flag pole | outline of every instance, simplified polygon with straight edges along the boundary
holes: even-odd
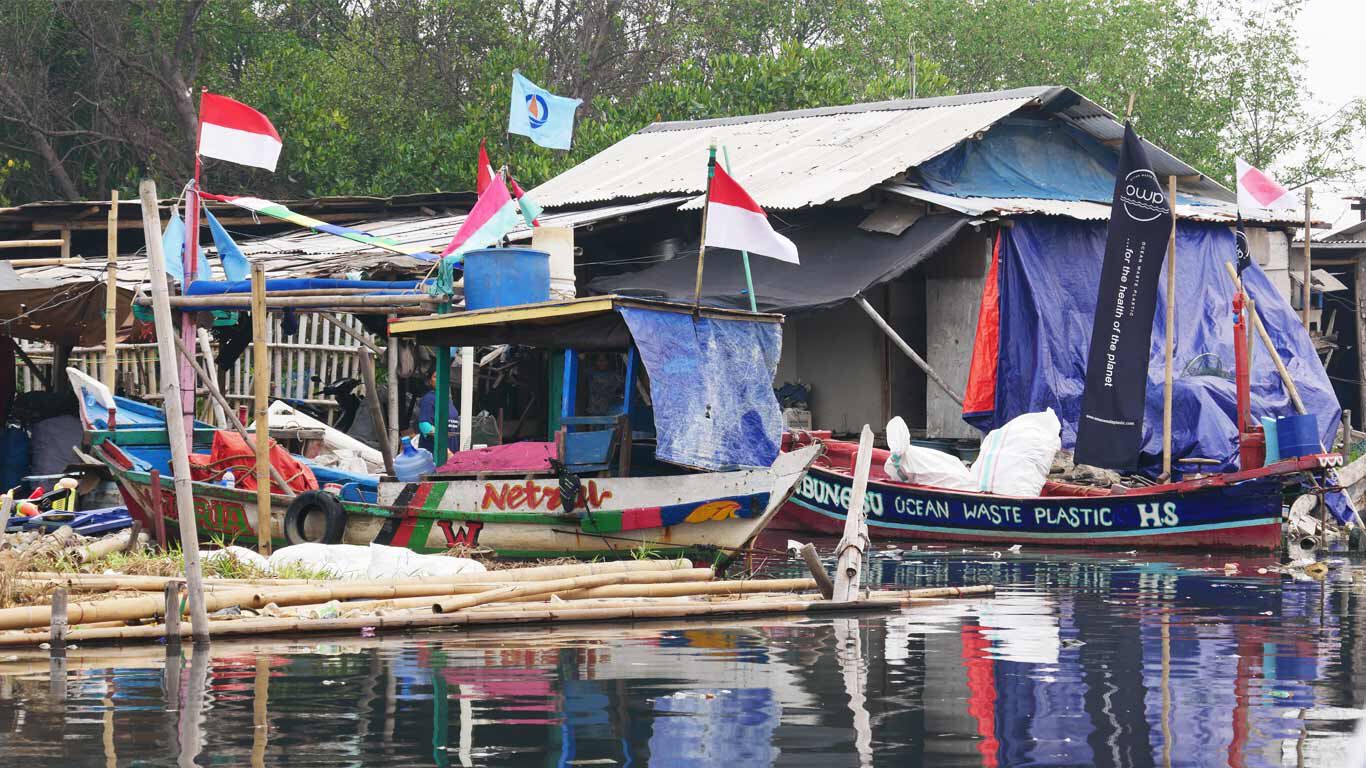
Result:
[[[1305,186],[1305,217],[1303,247],[1302,306],[1302,321],[1306,331],[1310,329],[1311,303],[1311,248],[1312,188]]]
[[[695,288],[695,310],[700,309],[700,297],[702,286],[706,243],[706,234],[711,182],[714,176],[716,160],[716,144],[713,140],[709,145],[709,155],[707,169],[706,191],[704,193],[704,201],[701,226],[701,230]]]
[[[747,291],[751,312],[757,312],[757,304],[752,277],[749,254],[746,249],[741,252]],[[728,154],[728,148],[723,145],[722,148],[724,167],[727,174],[731,174],[731,165]]]
[[[186,223],[188,231],[182,256],[183,276],[181,291],[183,296],[197,277],[200,222],[200,199],[199,190],[202,166],[199,150],[202,136],[202,98],[208,88],[201,88],[197,116],[196,138],[194,156],[194,178],[186,197],[187,209]],[[178,366],[182,414],[187,443],[193,451],[193,428],[195,413],[196,378],[190,359],[180,359]],[[194,311],[182,311],[180,318],[180,335],[186,354],[192,354],[197,347],[197,329]],[[168,409],[172,405],[163,402],[163,407]]]
[[[1172,419],[1175,304],[1175,271],[1177,219],[1176,210],[1176,176],[1170,176],[1168,187],[1169,202],[1172,218],[1172,224],[1167,257],[1166,306],[1164,340],[1165,363],[1163,405],[1162,480],[1170,480],[1172,473]]]

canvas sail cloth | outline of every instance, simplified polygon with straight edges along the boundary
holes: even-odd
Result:
[[[1087,363],[1087,372],[1075,450],[1076,463],[1127,471],[1137,470],[1142,437],[1150,341],[1162,264],[1172,228],[1171,204],[1148,160],[1144,147],[1127,122],[1116,180]]]

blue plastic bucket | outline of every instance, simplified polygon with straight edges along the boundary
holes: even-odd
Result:
[[[466,310],[476,310],[549,301],[550,287],[549,254],[543,251],[524,248],[489,248],[467,252],[464,257],[464,289]]]
[[[1282,460],[1320,453],[1322,449],[1317,431],[1316,419],[1310,414],[1279,417],[1276,424],[1278,452]]]

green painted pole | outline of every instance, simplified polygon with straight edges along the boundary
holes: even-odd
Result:
[[[757,312],[757,303],[753,283],[749,255],[747,251],[742,251],[742,261],[745,277],[747,293],[749,300],[750,308],[752,312]],[[728,148],[723,145],[722,148],[725,172],[730,173],[731,166],[728,155]]]
[[[449,439],[450,375],[451,361],[450,346],[442,345],[436,349],[436,391],[433,425],[435,429],[433,455],[436,466],[441,467],[448,459]]]

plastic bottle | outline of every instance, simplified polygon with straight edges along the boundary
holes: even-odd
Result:
[[[403,441],[403,449],[394,461],[394,469],[397,480],[401,482],[413,482],[418,480],[424,475],[433,471],[435,464],[431,452],[417,446],[415,437]]]
[[[221,485],[225,487],[235,487],[235,475],[231,470],[227,470],[222,476],[221,481]]]

